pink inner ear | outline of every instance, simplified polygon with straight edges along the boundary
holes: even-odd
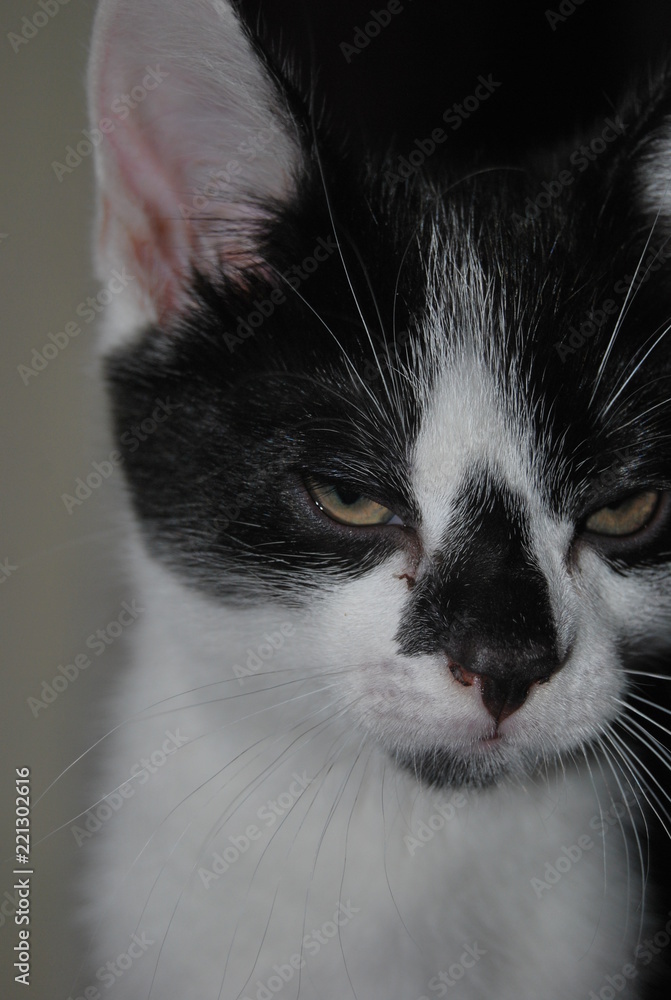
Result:
[[[138,283],[136,287],[152,304],[159,317],[178,306],[184,298],[192,239],[188,226],[178,211],[177,187],[172,176],[168,158],[161,156],[160,142],[151,143],[152,124],[160,118],[164,104],[160,92],[164,83],[147,73],[148,67],[136,59],[136,65],[142,69],[135,76],[123,63],[132,47],[124,47],[123,32],[114,30],[118,25],[108,24],[107,38],[98,50],[103,56],[94,80],[94,108],[98,124],[112,121],[113,129],[106,132],[97,153],[102,183],[102,214],[99,237],[103,259],[121,262],[129,267]],[[131,108],[119,101],[130,91],[137,100]]]
[[[139,286],[152,303],[159,317],[187,303],[190,278],[196,269],[216,280],[224,279],[245,286],[248,271],[263,272],[265,277],[272,278],[258,252],[259,230],[270,220],[271,214],[240,191],[223,190],[199,201],[200,211],[189,211],[189,207],[219,168],[216,164],[208,171],[198,162],[189,163],[186,153],[177,154],[170,148],[165,134],[171,126],[177,131],[182,123],[175,109],[167,113],[162,95],[149,94],[145,105],[118,122],[103,141],[107,148],[102,150],[106,183],[104,201],[105,225],[101,228],[100,241],[117,240],[117,247],[137,277]],[[194,184],[193,179],[200,171],[204,179],[203,185]],[[175,134],[173,141],[176,145],[186,137]]]
[[[141,290],[152,302],[159,316],[177,307],[184,298],[193,240],[189,225],[180,216],[177,197],[162,166],[158,163],[129,118],[104,140],[109,142],[108,154],[113,162],[111,184],[104,197],[105,220],[115,219],[115,223],[101,228],[101,241],[111,238],[121,242],[118,248],[138,280]]]
[[[203,1],[163,3],[159,0],[102,0],[97,16],[90,76],[95,127],[105,119],[112,123],[96,151],[103,204],[101,254],[106,266],[127,265],[137,279],[136,288],[158,316],[186,305],[195,269],[214,279],[248,285],[251,272],[273,278],[260,256],[260,238],[273,213],[273,205],[290,197],[301,154],[298,133],[231,7],[226,2],[216,6]],[[134,98],[129,107],[123,103],[129,94]]]

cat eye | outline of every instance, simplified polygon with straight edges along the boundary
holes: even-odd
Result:
[[[608,536],[622,537],[634,534],[644,528],[649,522],[659,506],[660,494],[655,491],[646,491],[606,506],[591,514],[585,521],[585,529],[596,534]]]
[[[392,523],[401,524],[401,520],[388,508],[360,493],[355,489],[343,485],[335,486],[308,481],[306,484],[312,498],[318,507],[333,520],[349,526],[372,526]]]

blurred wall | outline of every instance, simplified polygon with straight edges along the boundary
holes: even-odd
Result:
[[[0,350],[0,408],[2,412],[0,499],[0,633],[2,644],[0,811],[0,994],[4,997],[67,998],[74,978],[76,940],[67,918],[73,911],[74,882],[78,866],[77,846],[68,828],[54,832],[74,814],[79,797],[76,785],[62,780],[32,810],[31,987],[15,985],[12,950],[18,939],[13,917],[14,791],[15,768],[30,766],[33,801],[85,747],[84,704],[98,674],[105,669],[104,657],[41,708],[27,699],[42,700],[43,688],[84,648],[87,636],[113,616],[113,589],[106,571],[104,488],[68,513],[61,494],[71,494],[77,477],[86,476],[104,441],[98,414],[99,393],[94,390],[93,323],[83,323],[76,308],[97,291],[90,265],[92,186],[90,157],[59,181],[51,163],[64,160],[66,146],[77,143],[86,124],[84,76],[93,3],[81,0],[39,8],[38,3],[4,0],[0,12],[0,67],[2,170],[0,205],[0,308],[2,319]],[[78,319],[82,332],[72,339],[57,336]]]

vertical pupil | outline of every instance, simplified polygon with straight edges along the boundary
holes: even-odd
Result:
[[[335,490],[335,494],[343,504],[348,506],[352,505],[361,498],[361,494],[354,489],[343,487]]]

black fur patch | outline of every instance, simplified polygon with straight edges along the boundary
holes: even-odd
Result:
[[[404,541],[399,529],[344,529],[317,517],[301,486],[305,475],[342,481],[394,509],[408,526],[419,527],[408,466],[421,418],[424,387],[417,387],[418,360],[428,352],[424,335],[433,219],[442,202],[441,187],[416,180],[408,190],[384,191],[375,177],[359,183],[344,171],[328,181],[330,214],[318,174],[306,180],[296,205],[284,209],[264,236],[265,277],[252,275],[247,289],[194,279],[193,308],[164,329],[147,330],[135,347],[120,352],[108,362],[116,424],[135,506],[153,550],[199,584],[222,596],[256,594],[259,579],[281,598],[334,575],[360,575]],[[642,283],[630,300],[593,400],[591,391],[649,234],[641,220],[634,226],[632,203],[616,211],[613,190],[598,191],[607,171],[602,167],[571,188],[536,221],[523,221],[524,203],[540,182],[531,174],[490,174],[459,185],[448,195],[453,207],[444,240],[469,242],[483,267],[501,323],[490,335],[500,377],[524,386],[526,407],[537,442],[539,476],[557,513],[574,518],[578,530],[590,511],[636,490],[671,488],[671,436],[668,431],[669,352],[663,340],[653,349],[619,397],[615,395],[671,314],[665,290],[657,279]],[[123,430],[149,416],[158,400],[170,397],[174,415],[132,454],[123,444]],[[639,540],[603,553],[621,565],[668,558],[667,523],[651,545]],[[445,315],[445,337],[463,336],[464,317]],[[601,312],[605,317],[579,345],[574,333]],[[667,244],[653,233],[648,248],[661,255]],[[443,276],[446,283],[464,280],[456,268]],[[604,302],[614,301],[617,311],[605,314]]]
[[[260,585],[284,599],[333,576],[361,574],[404,541],[402,529],[348,529],[327,520],[305,493],[304,478],[342,481],[394,509],[406,521],[417,521],[407,462],[419,422],[420,399],[406,374],[411,327],[416,338],[426,296],[425,279],[417,266],[404,267],[398,287],[398,246],[408,243],[408,229],[379,223],[355,188],[331,189],[338,219],[335,233],[322,199],[306,190],[300,209],[288,210],[266,236],[264,254],[273,282],[256,278],[245,292],[195,279],[194,308],[166,329],[148,329],[135,347],[121,351],[107,363],[117,432],[135,507],[152,550],[206,589],[221,596],[257,599]],[[146,442],[130,451],[124,446],[123,429],[142,420],[164,398],[172,400],[173,413]]]
[[[457,549],[448,535],[434,559],[432,568],[415,587],[397,636],[401,650],[408,655],[442,653],[461,666],[486,677],[517,676],[529,686],[534,680],[549,677],[559,666],[555,629],[546,578],[529,553],[529,543],[521,499],[489,481],[486,473],[471,478],[455,502],[455,516],[469,538]]]
[[[116,428],[133,502],[150,549],[192,584],[229,601],[309,601],[316,586],[362,575],[421,530],[421,514],[413,497],[410,464],[427,388],[415,378],[427,359],[427,303],[437,291],[428,286],[436,218],[446,219],[442,242],[458,265],[460,245],[481,262],[497,322],[490,331],[490,360],[505,386],[516,395],[535,436],[539,482],[549,508],[576,525],[574,544],[592,545],[624,573],[646,564],[668,564],[671,556],[669,505],[654,527],[619,543],[587,535],[583,525],[591,512],[640,490],[671,491],[671,341],[664,333],[671,318],[669,229],[642,205],[636,181],[645,131],[658,129],[669,101],[665,90],[642,119],[583,172],[576,169],[559,191],[545,186],[564,166],[562,159],[517,171],[495,171],[468,179],[415,176],[392,191],[379,181],[385,165],[356,170],[326,165],[328,206],[320,174],[310,159],[295,205],[275,207],[261,250],[264,266],[243,288],[193,277],[193,308],[161,329],[151,329],[107,363]],[[476,475],[460,500],[472,529],[470,543],[454,553],[447,538],[441,556],[413,589],[397,640],[406,654],[443,651],[458,659],[484,655],[504,668],[526,657],[526,669],[544,658],[550,671],[557,668],[556,640],[544,575],[529,555],[522,502]],[[307,477],[343,483],[398,512],[406,527],[346,528],[323,517],[303,488]],[[488,780],[487,773],[465,772],[439,749],[402,761],[424,781]],[[454,305],[444,316],[445,337],[463,338],[468,327],[456,293],[477,294],[457,265],[435,278],[445,285],[440,299]],[[170,414],[143,440],[128,434],[164,402]]]

